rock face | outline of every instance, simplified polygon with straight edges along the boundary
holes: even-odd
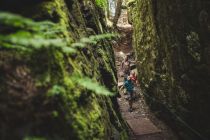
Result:
[[[74,72],[90,77],[92,80],[97,81],[104,85],[112,92],[117,93],[116,74],[113,51],[110,43],[104,40],[96,45],[87,45],[87,47],[81,49],[75,54],[67,54],[72,43],[81,38],[87,36],[106,32],[105,16],[102,13],[103,8],[96,4],[94,0],[57,0],[43,1],[39,0],[29,1],[25,0],[21,1],[2,0],[0,4],[1,11],[14,13],[35,20],[36,22],[18,16],[14,16],[9,14],[4,18],[1,14],[0,29],[0,119],[0,139],[5,140],[32,140],[36,139],[45,140],[75,140],[79,139],[83,140],[102,139],[127,139],[126,126],[117,112],[116,98],[98,95],[93,92],[82,87],[75,83],[71,76]],[[64,50],[63,43],[67,46]],[[40,22],[45,20],[52,22]]]
[[[132,0],[128,2],[129,12],[129,20],[133,25],[134,29],[133,38],[133,44],[137,55],[139,77],[141,85],[146,91],[146,97],[148,98],[148,102],[153,109],[162,110],[162,114],[166,114],[168,111],[169,117],[174,119],[172,124],[177,123],[176,128],[181,129],[180,134],[183,139],[204,139],[205,137],[210,138],[210,87],[210,36],[210,21],[209,17],[210,13],[210,4],[208,0],[187,0],[183,1],[177,0],[140,0],[132,1]]]

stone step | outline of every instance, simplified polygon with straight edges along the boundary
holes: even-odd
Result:
[[[126,120],[129,126],[132,130],[135,136],[140,136],[154,134],[161,133],[161,130],[156,127],[148,118],[144,118],[138,117],[140,118],[137,118]]]
[[[132,140],[165,140],[163,135],[160,133],[153,133],[155,134],[150,134],[146,135],[136,136],[135,139]]]

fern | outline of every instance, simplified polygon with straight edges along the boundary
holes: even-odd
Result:
[[[77,74],[73,74],[73,75],[69,77],[74,83],[87,89],[90,90],[99,95],[112,96],[113,96],[115,95],[111,92],[105,87],[97,82],[96,82],[89,78],[85,76],[82,76]],[[52,97],[58,95],[65,95],[66,90],[64,86],[60,85],[55,85],[50,89],[48,90],[47,95],[48,97]]]
[[[84,48],[85,47],[89,44],[95,45],[96,44],[100,41],[104,39],[111,39],[118,36],[118,34],[108,33],[105,34],[95,35],[88,36],[90,37],[86,38],[88,37],[81,38],[78,42],[72,44],[72,47],[80,48]]]
[[[62,38],[58,37],[58,34],[62,33],[63,29],[58,25],[48,21],[40,22],[36,22],[30,19],[19,16],[13,14],[0,12],[0,25],[2,25],[1,30],[7,30],[8,28],[15,29],[14,33],[8,34],[0,34],[0,48],[10,49],[15,50],[22,52],[32,52],[39,49],[46,48],[55,49],[63,52],[64,53],[75,53],[78,51],[77,48],[83,48],[89,45],[94,45],[101,41],[105,39],[110,39],[117,36],[116,34],[107,33],[109,34],[92,35],[88,37],[81,38],[78,42],[71,44],[69,41],[70,39],[66,37]],[[94,92],[99,95],[113,96],[114,94],[112,93],[103,86],[87,77],[74,75],[68,78],[72,79],[77,84],[86,88]],[[47,95],[49,97],[57,95],[64,94],[66,89],[61,85],[55,85],[50,89],[48,90]]]
[[[49,91],[48,89],[47,96],[49,97],[63,94],[65,93],[65,88],[62,86],[58,85],[54,85]]]
[[[97,82],[95,82],[91,79],[87,77],[83,76],[82,77],[77,75],[74,75],[70,78],[72,78],[74,82],[75,82],[79,85],[85,88],[94,92],[99,95],[111,96],[115,95],[111,92],[105,87],[101,85]]]
[[[14,33],[10,34],[0,34],[0,46],[3,48],[21,50],[19,51],[24,51],[31,52],[36,49],[49,48],[56,49],[60,50],[65,53],[76,53],[76,48],[83,48],[90,44],[94,45],[98,43],[100,41],[104,39],[110,39],[117,36],[116,34],[109,34],[111,33],[106,34],[96,35],[88,37],[81,38],[78,42],[72,44],[67,40],[71,40],[70,39],[66,37],[62,38],[58,38],[57,34],[61,33],[66,29],[64,29],[58,25],[48,21],[38,22],[34,22],[33,20],[16,15],[8,13],[1,12],[0,15],[0,23],[2,26],[3,24],[2,29],[4,29],[4,27],[9,28],[8,27],[17,29]]]
[[[33,52],[33,50],[37,49],[48,48],[57,49],[62,51],[66,53],[75,53],[76,51],[75,49],[70,47],[70,43],[67,38],[58,38],[57,36],[58,34],[62,34],[63,29],[58,25],[48,21],[38,22],[34,22],[33,20],[26,18],[13,14],[1,12],[0,15],[0,24],[2,25],[1,29],[5,32],[7,32],[6,30],[11,28],[16,30],[11,34],[0,34],[0,46],[3,48],[20,50],[21,51]]]
[[[38,22],[34,22],[34,21],[28,18],[24,18],[24,17],[18,15],[5,12],[0,12],[0,23],[5,26],[15,27],[18,28],[33,31],[39,31],[43,30],[42,31],[46,29],[47,28],[54,28],[54,26],[55,24],[49,21]]]

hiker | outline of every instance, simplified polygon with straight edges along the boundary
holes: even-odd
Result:
[[[130,77],[132,82],[133,82],[134,85],[137,85],[138,83],[137,76],[135,72],[136,71],[131,71]]]
[[[123,73],[123,76],[126,77],[130,75],[130,62],[127,55],[126,57],[125,55],[125,57],[121,64],[121,69]]]
[[[133,108],[132,109],[133,99],[133,91],[134,87],[132,82],[130,78],[130,76],[126,76],[128,77],[124,77],[124,85],[123,85],[125,88],[128,95],[129,109],[130,112],[132,112]]]
[[[137,91],[136,87],[137,85],[138,87],[138,82],[136,73],[134,72],[136,71],[131,71],[130,78],[133,84],[134,85],[135,85],[134,89],[133,90],[133,100],[136,100],[138,96],[137,92],[136,89]]]

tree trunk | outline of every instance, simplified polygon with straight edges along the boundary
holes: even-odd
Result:
[[[122,0],[118,0],[117,2],[117,6],[115,11],[115,15],[113,21],[113,25],[115,29],[117,24],[117,23],[121,13]]]

